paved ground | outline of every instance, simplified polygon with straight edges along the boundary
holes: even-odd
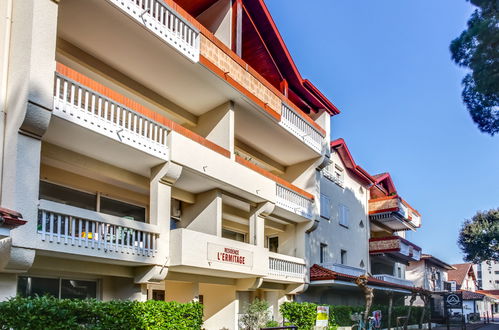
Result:
[[[493,323],[486,324],[480,323],[482,324],[467,324],[466,326],[466,330],[499,330],[499,323],[497,323],[491,324]],[[447,327],[434,327],[431,329],[436,330],[447,330]],[[461,327],[451,326],[450,329],[453,330],[459,330],[463,329]]]

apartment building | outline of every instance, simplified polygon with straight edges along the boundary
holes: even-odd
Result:
[[[374,289],[374,300],[381,303],[388,299],[401,298],[397,300],[403,303],[403,296],[410,295],[414,287],[414,282],[405,279],[405,265],[412,260],[419,260],[421,249],[403,238],[405,230],[418,228],[420,224],[419,212],[416,219],[411,216],[417,212],[408,208],[407,203],[402,201],[395,193],[394,185],[389,175],[379,176],[372,176],[356,163],[344,140],[340,139],[331,142],[331,153],[329,162],[320,169],[320,191],[321,195],[320,220],[316,229],[307,236],[309,250],[307,257],[312,266],[310,270],[310,285],[306,292],[298,296],[299,300],[342,305],[363,305],[364,295],[354,282],[359,275],[368,274],[368,285]]]
[[[9,0],[0,2],[0,10],[8,20],[2,20],[1,75],[2,147],[1,206],[7,209],[0,227],[0,299],[46,293],[63,298],[77,298],[200,301],[204,304],[206,329],[237,329],[237,314],[254,296],[268,300],[276,311],[279,304],[305,289],[308,280],[305,236],[318,222],[320,198],[317,167],[324,163],[329,145],[330,117],[340,112],[310,81],[302,78],[262,0],[85,0]]]
[[[481,263],[472,265],[477,277],[477,285],[479,289],[484,290],[499,290],[499,261],[485,261]]]

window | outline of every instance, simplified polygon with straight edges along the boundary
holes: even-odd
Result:
[[[40,180],[39,199],[47,200],[84,209],[95,211],[123,218],[142,222],[146,222],[146,208],[111,198],[107,196],[102,196],[97,193],[90,193]]]
[[[348,228],[349,222],[349,208],[346,206],[342,204],[340,204],[339,207],[339,224],[343,226]]]
[[[36,295],[49,295],[57,298],[70,299],[82,299],[97,298],[97,282],[95,281],[78,280],[54,278],[28,277],[20,276],[18,280],[17,294],[23,297],[32,297]]]
[[[138,206],[106,197],[100,197],[100,212],[103,213],[113,215],[119,217],[142,222],[145,222],[146,212],[146,208]]]
[[[278,253],[278,236],[273,236],[275,237],[268,237],[268,248],[270,252]]]
[[[165,299],[165,291],[163,290],[153,290],[152,293],[152,300],[160,301],[164,301]]]
[[[246,235],[242,233],[241,233],[226,229],[222,229],[222,237],[225,238],[235,240],[241,242],[245,242]]]
[[[320,263],[325,263],[326,255],[327,244],[323,243],[321,243],[320,246]]]
[[[322,194],[320,196],[320,214],[322,218],[330,220],[330,208],[331,206],[330,199],[326,196]]]
[[[401,267],[397,267],[397,276],[398,278],[402,278],[402,271]]]
[[[347,263],[347,251],[345,250],[341,250],[340,253],[340,259],[341,257],[340,263],[344,265]]]
[[[40,181],[39,194],[39,199],[43,199],[84,209],[96,211],[97,199],[97,195],[73,189],[58,185],[43,181]]]

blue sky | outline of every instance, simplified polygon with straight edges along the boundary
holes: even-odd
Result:
[[[344,137],[357,163],[373,174],[387,171],[391,173],[400,194],[423,215],[423,227],[414,233],[409,233],[408,238],[423,248],[423,252],[432,254],[450,263],[462,262],[462,256],[456,244],[458,231],[464,219],[472,217],[477,210],[486,210],[499,207],[499,137],[491,137],[479,132],[469,116],[461,100],[461,81],[465,72],[450,60],[449,42],[461,33],[474,7],[464,0],[379,0],[375,1],[325,0],[302,1],[294,0],[266,0],[267,5],[303,77],[311,80],[343,113],[332,118],[332,138]]]

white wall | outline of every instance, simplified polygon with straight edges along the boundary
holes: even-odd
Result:
[[[341,164],[344,169],[344,187],[341,187],[321,174],[320,181],[320,189],[321,193],[329,198],[330,202],[330,212],[331,218],[328,220],[321,217],[319,227],[309,235],[307,247],[308,247],[307,255],[310,265],[320,263],[320,243],[327,244],[326,263],[340,263],[340,251],[343,250],[347,251],[347,258],[346,265],[359,268],[363,268],[369,271],[369,221],[367,213],[367,204],[369,196],[368,190],[346,169],[337,153],[333,152],[330,159],[337,164]],[[339,206],[341,203],[349,208],[349,223],[347,228],[339,224]],[[362,261],[365,267],[360,267]]]

